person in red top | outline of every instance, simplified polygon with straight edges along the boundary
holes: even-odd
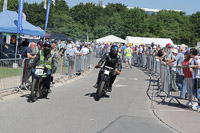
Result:
[[[189,54],[190,54],[190,51],[187,51],[184,53],[185,59],[182,64],[183,68],[184,77],[185,81],[186,88],[184,88],[188,90],[187,91],[189,102],[185,105],[189,107],[190,106],[192,106],[192,100],[193,86],[192,72],[191,72],[189,67],[187,66],[190,65],[190,58],[191,58]]]

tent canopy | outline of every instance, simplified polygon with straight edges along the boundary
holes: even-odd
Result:
[[[0,19],[1,17],[0,26],[0,32],[5,33],[17,33],[18,17],[18,16],[17,12],[13,11],[5,10],[4,11],[0,13]],[[44,36],[44,30],[41,29],[33,25],[26,21],[27,20],[22,19],[23,33],[23,34],[32,35],[40,36]]]
[[[140,37],[135,37],[127,36],[126,39],[127,43],[133,43],[134,45],[147,44],[152,44],[153,43],[159,45],[163,47],[167,45],[165,44],[171,43],[173,46],[174,44],[170,38],[154,38]]]
[[[97,39],[96,42],[98,43],[102,42],[107,43],[107,42],[120,43],[127,43],[127,41],[122,39],[118,37],[113,35],[111,35],[101,38]]]

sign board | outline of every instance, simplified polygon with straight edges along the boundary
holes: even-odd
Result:
[[[200,48],[200,42],[197,42],[197,46],[199,46]]]
[[[20,38],[33,39],[40,39],[40,36],[28,35],[21,34]]]

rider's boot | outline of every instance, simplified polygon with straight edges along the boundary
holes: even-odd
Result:
[[[108,92],[111,92],[112,90],[112,86],[108,86]]]
[[[52,91],[49,87],[48,92],[49,93],[53,92]]]
[[[97,83],[92,87],[97,88],[98,88],[98,84]]]

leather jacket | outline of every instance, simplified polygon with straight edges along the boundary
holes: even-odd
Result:
[[[122,68],[122,65],[121,60],[119,55],[118,57],[118,55],[114,57],[109,53],[108,53],[104,55],[98,63],[98,66],[102,66],[104,62],[104,66],[108,66],[113,68],[116,69],[121,72]]]

